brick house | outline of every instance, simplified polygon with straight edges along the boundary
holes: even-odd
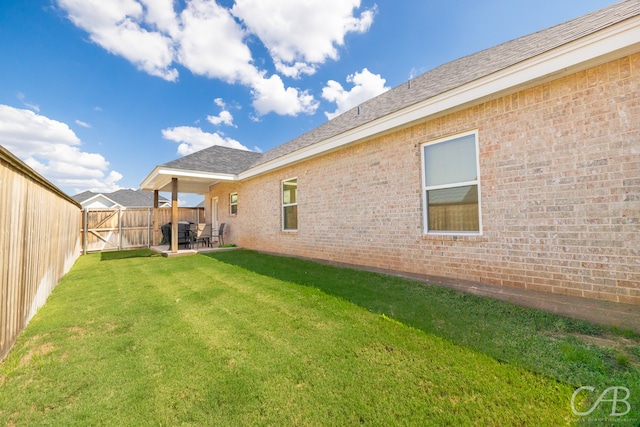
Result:
[[[155,168],[141,185],[144,190],[204,193],[207,219],[228,224],[225,240],[246,248],[357,265],[634,304],[640,304],[640,1],[628,0],[559,25],[447,63],[381,95],[262,155],[215,146]]]

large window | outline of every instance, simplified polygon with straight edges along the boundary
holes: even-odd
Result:
[[[427,143],[422,146],[423,169],[424,179],[425,233],[474,234],[480,233],[481,227],[479,204],[480,197],[477,146],[477,136],[475,132],[443,140]]]
[[[283,230],[288,230],[290,231],[298,229],[297,185],[297,178],[282,181],[282,206]]]
[[[234,193],[230,194],[230,214],[233,215],[237,215],[238,203],[238,197],[237,193]]]

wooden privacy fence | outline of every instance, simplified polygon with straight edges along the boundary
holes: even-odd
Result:
[[[121,250],[159,245],[162,239],[161,226],[171,221],[171,208],[132,208],[106,209],[88,208],[83,211],[83,222],[82,229],[84,253],[102,251]],[[178,220],[196,223],[205,223],[204,208],[178,208]]]
[[[67,273],[81,253],[80,227],[81,223],[81,206],[0,145],[0,361],[4,358],[20,333],[36,312],[44,303],[63,275]]]

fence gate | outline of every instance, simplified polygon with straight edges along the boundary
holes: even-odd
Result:
[[[92,252],[121,250],[135,248],[148,247],[159,244],[162,238],[160,230],[160,226],[171,221],[171,208],[85,208],[83,212],[83,245],[84,253]],[[186,221],[195,223],[204,222],[204,208],[178,208],[179,221]]]
[[[140,209],[84,209],[84,227],[83,231],[84,241],[84,252],[119,250],[141,247],[150,247],[152,243],[152,227],[151,208],[144,208]]]

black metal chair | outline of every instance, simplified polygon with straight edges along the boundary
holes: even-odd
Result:
[[[196,233],[191,228],[191,223],[188,227],[180,228],[178,236],[178,245],[183,244],[185,245],[185,249],[190,249],[194,248],[195,244]],[[178,224],[181,225],[183,224]]]
[[[223,233],[224,231],[225,223],[221,223],[219,229],[217,233],[212,230],[211,240],[216,239],[217,239],[220,246],[225,244],[224,243]]]
[[[195,233],[192,233],[191,228],[192,223],[186,222],[178,222],[178,247],[183,244],[185,248],[189,248],[193,247]],[[163,237],[161,244],[167,244],[171,245],[172,237],[171,239],[172,227],[171,222],[161,226]]]

